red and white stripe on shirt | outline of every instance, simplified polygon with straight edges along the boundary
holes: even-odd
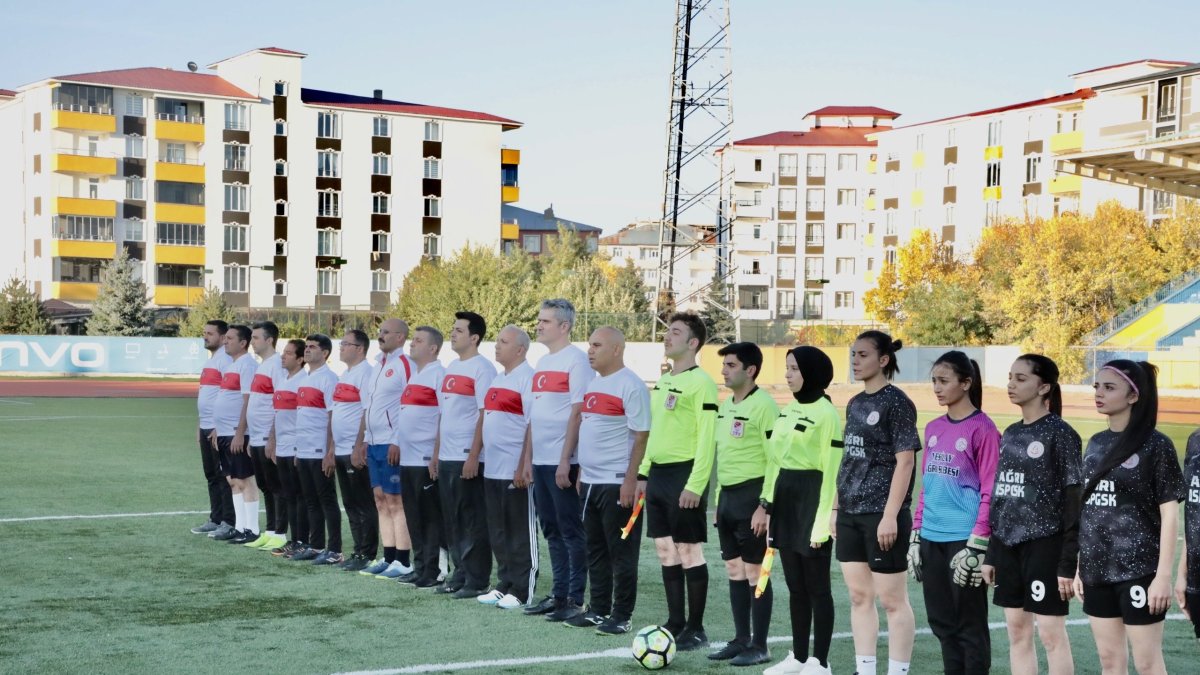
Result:
[[[438,431],[440,410],[438,391],[445,374],[445,369],[440,362],[434,361],[414,373],[402,394],[398,420],[391,441],[401,449],[400,466],[424,466],[431,460]]]
[[[373,374],[372,364],[365,360],[343,372],[335,388],[332,423],[336,455],[347,456],[351,454],[363,419],[363,412],[371,394],[369,387]]]
[[[526,361],[509,372],[501,373],[495,377],[485,396],[484,408],[483,439],[484,477],[492,479],[512,479],[519,463],[533,402],[531,383],[535,372]]]
[[[368,445],[377,445],[388,444],[394,432],[400,409],[402,395],[412,374],[412,364],[407,356],[398,350],[390,354],[380,354],[376,362],[371,384],[371,394],[367,413],[364,440]]]
[[[215,401],[221,385],[221,370],[232,361],[225,351],[224,347],[220,346],[214,351],[201,370],[197,403],[199,419],[199,428],[204,429],[211,429],[215,427],[214,415]]]
[[[440,436],[439,459],[452,461],[465,461],[472,444],[480,410],[484,408],[484,396],[496,375],[496,369],[484,356],[477,355],[466,360],[456,360],[447,367],[439,393],[441,412],[439,430]]]
[[[557,352],[544,356],[540,359],[532,381],[534,399],[530,420],[533,464],[541,465],[557,465],[560,461],[572,405],[582,403],[584,393],[595,375],[584,352],[574,345],[568,345]]]
[[[275,416],[274,427],[277,457],[294,457],[296,453],[296,413],[298,405],[298,399],[297,390],[307,377],[306,372],[302,369],[295,374],[289,377],[287,371],[281,368],[278,378],[274,384],[273,407]]]
[[[298,385],[295,433],[296,456],[301,459],[318,459],[323,457],[327,450],[329,423],[329,413],[334,407],[334,391],[338,383],[338,377],[326,364],[314,371],[309,372],[304,381]]]
[[[593,379],[584,396],[579,434],[578,455],[581,482],[602,484],[619,484],[625,479],[635,437],[634,432],[649,431],[651,418],[649,393],[645,383],[627,367],[610,375]]]
[[[284,372],[279,354],[274,354],[259,365],[253,377],[247,411],[247,428],[251,446],[264,446],[269,436],[274,419],[273,395],[275,383]]]
[[[216,399],[214,410],[215,428],[218,436],[233,436],[241,419],[245,400],[244,396],[250,394],[254,376],[259,364],[251,354],[245,353],[222,369],[221,375],[222,381]]]

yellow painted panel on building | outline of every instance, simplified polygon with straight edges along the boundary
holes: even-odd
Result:
[[[117,168],[116,158],[98,157],[80,155],[57,153],[53,157],[52,168],[54,172],[80,174],[115,176]]]
[[[519,201],[519,187],[515,186],[502,186],[502,203],[509,203]]]
[[[869,174],[873,174],[877,172],[877,160],[868,160],[866,165],[866,169]]]
[[[95,258],[111,259],[115,256],[116,248],[115,242],[88,241],[60,240],[52,240],[51,245],[51,257],[58,257]]]
[[[205,183],[205,169],[204,165],[185,164],[165,162],[156,162],[156,180],[193,183]]]
[[[501,223],[501,240],[514,240],[519,238],[519,226],[515,223]]]
[[[873,270],[869,270],[864,273],[864,281],[869,284],[873,284],[876,279],[876,272]]]
[[[513,149],[501,148],[501,164],[511,164],[515,165],[520,164],[520,154],[522,152],[518,149]]]
[[[913,156],[912,160],[912,164],[914,169],[919,169],[924,167],[925,163],[925,153],[922,151],[916,151]]]
[[[82,301],[93,301],[97,299],[99,285],[92,283],[62,282],[52,282],[51,287],[51,295],[52,299]]]
[[[51,128],[90,131],[104,133],[114,133],[116,129],[116,115],[79,112],[64,110],[53,110],[51,118]]]
[[[864,203],[865,208],[868,210],[876,210],[877,206],[877,199],[874,197],[867,197]]]
[[[910,196],[911,206],[914,208],[918,208],[923,206],[924,202],[924,195],[922,190],[913,190]]]
[[[998,146],[989,146],[984,149],[984,161],[989,161],[998,160],[1003,158],[1003,146],[996,145]]]
[[[204,126],[198,123],[170,121],[166,120],[155,120],[155,138],[162,140],[170,140],[203,143],[205,139]]]
[[[1001,186],[995,186],[993,187],[985,187],[983,191],[983,199],[986,201],[999,201],[1002,195]]]
[[[1050,150],[1054,153],[1062,153],[1073,152],[1081,150],[1083,146],[1083,131],[1073,131],[1054,134],[1050,139]]]
[[[201,287],[156,286],[153,293],[153,303],[159,306],[190,306],[196,304],[202,297],[205,289]]]
[[[205,262],[205,248],[201,246],[188,246],[156,245],[155,250],[155,262],[162,264],[173,264],[202,266]]]
[[[116,218],[116,204],[115,200],[109,200],[63,197],[56,197],[54,213],[62,214]]]
[[[868,247],[872,247],[876,245],[876,237],[874,233],[866,233],[863,239],[864,245]]]
[[[192,224],[205,224],[205,207],[201,206],[163,203],[155,203],[155,220],[159,222],[170,222]]]
[[[1055,195],[1059,194],[1079,192],[1081,189],[1082,177],[1075,175],[1064,175],[1055,177],[1050,181],[1049,188],[1049,192]]]

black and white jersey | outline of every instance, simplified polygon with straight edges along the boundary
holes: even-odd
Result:
[[[845,514],[859,514],[880,513],[885,510],[897,461],[897,452],[920,450],[921,443],[916,424],[917,416],[915,405],[901,389],[890,384],[874,393],[862,392],[854,396],[848,403],[844,436],[844,452],[837,479],[839,509]],[[911,478],[903,505],[906,509],[910,505],[913,487]]]
[[[1200,428],[1189,436],[1184,463],[1184,474],[1186,486],[1186,496],[1184,526],[1185,528],[1187,564],[1187,593],[1200,593]],[[1197,612],[1198,608],[1190,608],[1192,612]]]
[[[1155,430],[1141,449],[1100,479],[1095,490],[1083,504],[1080,520],[1079,575],[1088,585],[1108,585],[1150,576],[1156,572],[1160,550],[1161,504],[1181,501],[1185,496],[1183,476],[1172,440]],[[1101,460],[1113,447],[1119,434],[1106,429],[1090,438],[1083,460],[1085,480],[1089,480]]]
[[[990,513],[992,534],[1010,546],[1055,534],[1063,529],[1062,519],[1066,486],[1082,484],[1081,438],[1077,432],[1057,415],[1048,414],[1030,424],[1019,421],[1009,426],[1002,435],[995,485],[992,494]]]

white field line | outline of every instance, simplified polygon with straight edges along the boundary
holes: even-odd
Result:
[[[31,406],[35,404],[33,402],[23,401],[8,399],[0,399],[0,403],[6,404],[21,405],[26,405]]]
[[[443,672],[512,666],[534,665],[547,663],[566,662],[611,658],[631,659],[629,647],[621,647],[602,651],[586,652],[574,654],[444,663],[432,663],[391,669],[345,672],[336,675],[399,675],[411,673],[420,673]],[[791,642],[791,636],[775,636],[768,639],[769,643]],[[1081,626],[1089,624],[1087,619],[1073,619],[1066,622],[1067,626]],[[851,632],[840,632],[832,635],[835,640],[848,639],[853,637]],[[1006,628],[1005,622],[994,622],[989,624],[989,628],[994,631]],[[1168,620],[1187,620],[1184,615],[1178,613],[1166,615]],[[930,628],[918,628],[916,635],[932,635]],[[710,647],[717,649],[723,647],[725,643],[713,642]],[[880,632],[880,639],[887,637],[887,631]]]
[[[47,516],[12,518],[0,518],[0,523],[13,523],[47,521],[87,520],[102,519],[131,518],[157,517],[168,516],[195,515],[207,514],[209,511],[170,511],[166,512],[126,513],[83,515],[69,515]]]
[[[169,418],[193,418],[195,415],[155,415],[151,416],[139,415],[62,415],[60,416],[0,416],[0,423],[7,422],[47,421],[68,420],[99,419],[138,419],[149,420]]]

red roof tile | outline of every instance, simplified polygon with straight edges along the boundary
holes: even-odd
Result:
[[[895,129],[904,129],[963,118],[982,116],[1044,105],[1049,105],[1076,100],[1084,100],[1096,96],[1095,92],[1089,87],[1072,92],[1045,98],[1037,99],[995,108],[952,116],[904,126]]]
[[[287,55],[305,57],[308,55],[301,52],[275,47],[265,47],[258,50],[259,51]]]
[[[131,89],[163,91],[178,93],[252,99],[257,100],[254,96],[216,75],[204,74],[153,67],[136,68],[59,76],[50,79],[61,81],[122,87]]]
[[[449,118],[499,123],[507,130],[520,127],[523,123],[511,119],[481,112],[430,105],[384,100],[377,102],[365,97],[308,89],[302,89],[302,100],[307,105],[343,108],[400,114]]]
[[[763,146],[875,146],[877,142],[867,139],[868,134],[890,130],[890,127],[819,127],[807,132],[793,131],[781,131],[755,137],[734,141],[734,145]]]
[[[1148,64],[1157,64],[1174,67],[1190,65],[1192,62],[1184,61],[1167,60],[1155,59],[1141,59],[1122,63],[1105,66],[1079,72],[1071,75],[1071,77],[1093,73],[1125,66],[1145,63]]]
[[[12,90],[4,89],[0,89],[0,97],[4,97],[11,98],[16,96],[18,92]]]
[[[874,106],[827,106],[808,113],[806,116],[870,116],[894,118],[899,117],[901,113],[898,113]]]

